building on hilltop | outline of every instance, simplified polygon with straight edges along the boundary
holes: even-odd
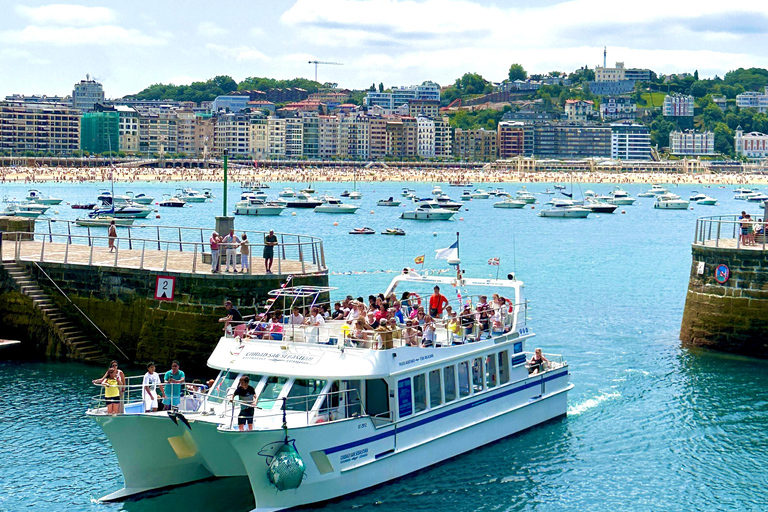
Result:
[[[663,104],[663,115],[666,117],[694,117],[694,96],[672,93],[665,96]]]
[[[595,82],[617,82],[626,80],[626,72],[623,62],[616,62],[615,67],[611,68],[605,66],[596,66],[594,71],[595,73]]]
[[[650,132],[646,126],[631,122],[611,123],[611,158],[617,160],[651,160],[651,145]]]
[[[21,154],[28,151],[38,153],[50,153],[56,155],[68,155],[80,148],[80,124],[81,110],[59,104],[29,103],[10,101],[0,101],[0,151]]]
[[[706,156],[715,154],[714,141],[714,133],[709,131],[701,133],[691,130],[681,131],[677,130],[670,133],[670,151],[672,155],[687,156]]]
[[[599,110],[601,119],[606,120],[635,119],[637,115],[637,106],[634,100],[628,96],[607,96],[601,99]]]
[[[225,112],[237,113],[247,108],[249,102],[252,101],[250,95],[246,94],[231,94],[227,95],[217,96],[212,103],[211,109],[212,113]]]
[[[570,99],[565,101],[565,112],[566,116],[569,121],[577,121],[584,122],[593,117],[594,113],[594,102],[590,100],[582,100]]]
[[[613,95],[614,96],[626,94],[633,92],[635,88],[635,81],[624,79],[625,80],[611,81],[605,81],[601,82],[593,81],[588,82],[589,91],[593,94],[599,96]]]
[[[766,86],[764,92],[752,91],[747,91],[736,96],[736,103],[739,108],[755,108],[758,112],[763,113],[768,112],[768,86]]]
[[[85,112],[93,111],[95,104],[104,103],[105,97],[102,84],[94,80],[91,80],[90,75],[86,75],[86,79],[74,85],[74,89],[72,95],[72,107]]]
[[[768,135],[758,132],[744,133],[742,127],[738,126],[736,130],[734,140],[735,152],[739,155],[743,156],[750,160],[760,160],[768,158]]]
[[[391,92],[383,92],[369,91],[364,99],[364,106],[369,109],[375,106],[381,107],[387,115],[402,105],[406,105],[412,100],[430,101],[439,103],[440,99],[440,88],[438,84],[430,81],[425,81],[420,85],[400,87],[395,86],[391,88]]]

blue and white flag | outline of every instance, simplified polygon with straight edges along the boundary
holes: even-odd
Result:
[[[436,254],[435,259],[444,259],[449,260],[454,259],[458,259],[458,240],[448,248],[438,249],[436,250]]]

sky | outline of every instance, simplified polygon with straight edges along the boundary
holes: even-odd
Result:
[[[511,63],[520,63],[529,73],[570,72],[582,66],[602,65],[603,47],[607,47],[609,67],[621,60],[627,67],[650,68],[660,74],[698,71],[701,77],[721,76],[738,67],[768,67],[768,2],[741,3],[734,6],[720,0],[644,0],[636,3],[611,0],[242,0],[215,1],[179,0],[81,1],[74,3],[0,0],[0,98],[12,94],[67,95],[87,73],[102,83],[108,99],[135,93],[154,83],[187,84],[226,74],[239,81],[252,76],[286,79],[298,77],[313,78],[315,70],[308,60],[332,61],[343,65],[319,65],[317,79],[349,88],[365,88],[381,82],[386,86],[418,84],[428,79],[447,86],[466,72],[478,72],[490,81],[503,81]]]

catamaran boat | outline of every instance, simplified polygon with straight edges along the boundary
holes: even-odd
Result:
[[[612,198],[605,201],[615,205],[632,205],[635,201],[635,199],[630,197],[628,193],[617,186],[614,190],[609,193]]]
[[[656,200],[654,204],[654,208],[659,209],[664,209],[687,210],[689,206],[689,201],[683,200],[678,195],[671,193],[664,194],[656,195]]]
[[[478,189],[471,193],[472,200],[473,199],[487,199],[491,196],[490,195],[489,193],[482,189]]]
[[[525,187],[517,191],[516,190],[515,199],[523,201],[527,204],[532,204],[536,202],[536,197],[528,191],[527,191]]]
[[[127,191],[125,195],[134,203],[144,205],[150,205],[154,201],[154,197],[148,196],[142,193],[135,195],[132,191]]]
[[[435,201],[420,201],[414,211],[406,211],[401,214],[400,218],[411,220],[450,220],[455,215],[455,211],[443,208]]]
[[[190,188],[186,188],[182,189],[177,189],[176,197],[188,203],[202,203],[207,200],[206,196],[198,191],[194,190]]]
[[[296,192],[291,188],[284,188],[278,195],[278,197],[291,198],[295,197],[296,196]]]
[[[318,213],[329,213],[350,214],[354,214],[360,207],[355,205],[345,204],[339,199],[329,195],[324,195],[319,198],[323,203],[313,209]]]
[[[178,197],[176,196],[171,196],[168,194],[163,194],[163,200],[158,203],[159,206],[164,207],[173,207],[180,208],[185,206],[186,202]]]
[[[38,190],[30,189],[28,192],[27,201],[45,205],[57,205],[61,203],[62,199],[54,197],[44,194]]]
[[[318,199],[314,198],[306,194],[299,192],[294,197],[285,199],[285,205],[290,208],[315,208],[323,203]]]
[[[592,211],[591,209],[577,205],[572,200],[560,199],[553,199],[553,205],[550,209],[540,210],[539,217],[562,218],[587,218]]]
[[[507,197],[503,201],[495,202],[493,205],[494,208],[502,208],[519,209],[523,208],[528,204],[524,201]]]
[[[277,511],[330,500],[399,478],[566,414],[568,393],[573,389],[568,364],[560,355],[548,354],[535,361],[526,349],[533,334],[528,323],[523,283],[514,279],[504,280],[422,276],[412,269],[393,278],[385,294],[404,289],[428,296],[433,285],[463,291],[453,307],[474,306],[477,295],[497,292],[508,298],[488,331],[477,321],[454,333],[438,323],[429,342],[417,347],[404,343],[402,329],[352,332],[344,320],[326,320],[322,326],[285,325],[268,340],[253,338],[239,326],[219,340],[206,365],[219,373],[210,389],[179,395],[177,409],[144,413],[141,376],[127,378],[122,399],[124,412],[109,415],[104,396],[95,397],[86,414],[100,426],[114,449],[123,475],[124,488],[103,497],[102,501],[118,500],[156,489],[165,488],[214,477],[248,476],[257,511]],[[329,294],[334,288],[299,286],[269,291],[277,307],[316,303],[320,294]],[[244,402],[234,393],[246,375],[256,393]],[[241,414],[251,407],[252,423],[239,426]],[[176,396],[171,384],[165,384],[165,395]]]
[[[387,199],[382,199],[377,202],[377,206],[381,206],[394,207],[400,206],[401,202],[402,201],[394,200],[394,197],[390,197]]]
[[[246,199],[242,199],[236,203],[234,213],[240,215],[276,216],[281,214],[285,207],[282,203],[272,202],[265,201],[263,198],[257,197],[250,197]],[[253,195],[251,194],[243,194],[246,195]]]
[[[669,193],[669,190],[665,189],[665,188],[658,184],[653,184],[651,189],[647,191],[638,194],[638,197],[655,197],[659,195]]]

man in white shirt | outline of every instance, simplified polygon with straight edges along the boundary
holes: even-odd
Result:
[[[300,325],[304,323],[304,318],[299,311],[299,308],[295,307],[292,309],[292,313],[290,319],[290,323],[293,325]]]
[[[164,388],[161,383],[159,376],[155,371],[155,364],[151,361],[147,366],[147,373],[144,375],[142,385],[142,393],[144,404],[144,408],[145,412],[153,412],[158,410],[158,403],[157,388],[159,385],[163,398],[165,398]]]
[[[228,235],[223,238],[222,243],[226,249],[226,272],[230,272],[230,261],[233,267],[233,271],[237,274],[236,259],[237,248],[241,242],[240,238],[235,234],[234,229],[231,229]]]
[[[319,336],[319,327],[325,324],[325,319],[317,306],[312,306],[310,315],[307,317],[306,322],[309,327],[306,332],[307,334],[307,343],[317,343]]]

